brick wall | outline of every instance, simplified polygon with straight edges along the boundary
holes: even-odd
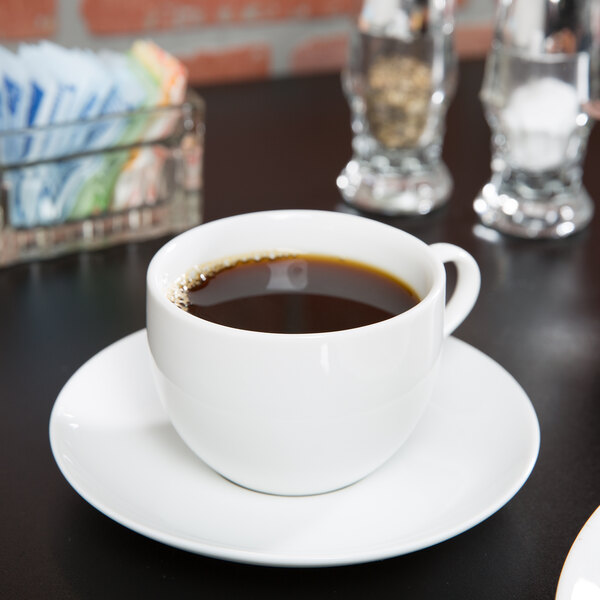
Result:
[[[135,38],[150,38],[188,64],[192,83],[212,83],[338,70],[345,61],[349,32],[363,0],[0,0],[0,44],[14,49],[19,42],[47,38],[67,46],[126,50]],[[482,56],[487,49],[490,40],[491,0],[462,0],[457,10],[457,49],[462,56]]]

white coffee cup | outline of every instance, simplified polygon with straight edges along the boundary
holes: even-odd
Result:
[[[476,262],[465,250],[449,244],[428,245],[398,229],[367,218],[325,211],[285,210],[241,215],[203,224],[174,238],[158,251],[147,270],[147,330],[157,388],[173,426],[190,448],[207,464],[227,479],[254,490],[281,495],[303,495],[321,493],[345,487],[368,475],[389,459],[411,434],[425,410],[433,388],[445,336],[449,335],[469,313],[479,293],[480,277]],[[411,285],[422,301],[404,313],[374,324],[347,330],[312,334],[278,334],[242,330],[216,324],[187,313],[168,299],[168,292],[175,281],[195,265],[253,253],[263,255],[273,250],[342,257],[378,267]],[[458,275],[452,298],[445,304],[445,262],[455,263]]]

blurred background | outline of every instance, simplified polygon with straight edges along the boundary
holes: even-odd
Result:
[[[362,0],[26,0],[1,0],[0,5],[0,44],[14,50],[20,42],[48,39],[68,47],[77,46],[94,50],[106,48],[125,52],[136,38],[151,39],[184,62],[189,71],[190,85],[203,85],[336,71],[344,64],[351,27],[362,4]],[[479,58],[485,55],[491,41],[491,24],[494,7],[494,0],[457,0],[456,48],[462,59]]]

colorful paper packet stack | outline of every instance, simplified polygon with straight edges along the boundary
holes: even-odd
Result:
[[[183,104],[186,95],[187,77],[185,66],[151,41],[138,40],[126,54],[103,49],[97,53],[88,50],[64,48],[48,41],[21,45],[15,54],[0,46],[0,173],[8,198],[10,224],[15,227],[28,227],[54,224],[87,217],[110,210],[121,210],[156,198],[151,189],[140,190],[139,182],[148,182],[148,177],[134,176],[141,171],[158,173],[164,159],[164,150],[158,145],[107,151],[111,149],[159,139],[169,134],[177,120],[177,112],[159,108]]]

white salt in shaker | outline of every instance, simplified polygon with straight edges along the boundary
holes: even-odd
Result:
[[[594,206],[581,181],[583,160],[593,117],[598,117],[600,104],[600,0],[500,0],[497,6],[494,41],[487,60],[481,98],[492,133],[492,176],[474,202],[474,209],[484,224],[509,234],[530,238],[565,237],[585,227],[592,218]]]
[[[426,214],[447,201],[452,189],[452,179],[441,158],[446,111],[455,89],[456,77],[456,59],[453,45],[454,17],[453,12],[454,0],[365,0],[352,43],[348,63],[343,75],[344,90],[351,110],[353,138],[353,156],[337,179],[337,185],[347,203],[365,211],[389,215],[411,215]]]

